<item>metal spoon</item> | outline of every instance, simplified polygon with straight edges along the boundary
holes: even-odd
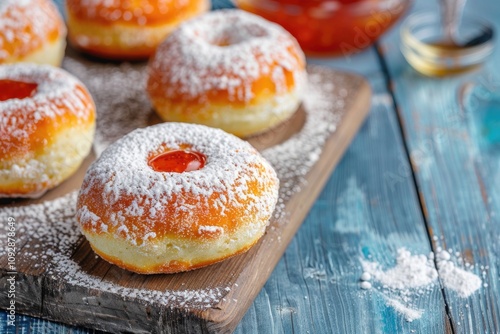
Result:
[[[492,27],[488,27],[482,31],[479,35],[473,37],[464,43],[457,43],[455,37],[458,31],[458,27],[462,17],[466,1],[467,0],[440,0],[443,27],[445,38],[444,43],[454,45],[461,47],[473,47],[484,43],[492,39],[494,34],[494,31]]]
[[[442,20],[443,27],[445,35],[445,42],[452,44],[456,44],[454,41],[458,26],[462,16],[464,7],[465,7],[466,0],[440,0]]]

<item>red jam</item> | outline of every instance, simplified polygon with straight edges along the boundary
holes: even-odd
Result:
[[[38,84],[34,83],[20,81],[14,80],[0,80],[0,101],[5,101],[11,99],[22,99],[31,97],[35,94]]]
[[[158,172],[174,172],[178,173],[187,172],[198,170],[204,167],[206,159],[205,155],[200,153],[186,150],[177,150],[171,151],[156,156],[149,160],[149,166],[154,170]]]
[[[382,34],[398,20],[409,6],[411,1],[407,0],[236,0],[237,5],[241,8],[261,16],[282,26],[296,38],[306,54],[323,56],[334,55],[341,55],[345,56],[352,53],[356,53],[372,44]]]

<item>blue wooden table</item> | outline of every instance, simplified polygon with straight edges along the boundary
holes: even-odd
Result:
[[[338,59],[309,60],[315,63],[360,73],[370,80],[374,93],[370,115],[328,182],[284,256],[238,327],[235,333],[500,333],[500,148],[486,138],[482,130],[481,118],[460,104],[464,87],[482,86],[500,95],[500,51],[498,47],[486,66],[476,72],[443,79],[433,79],[418,75],[404,60],[399,50],[399,29],[396,27],[372,48],[354,55]],[[482,287],[468,298],[463,298],[439,283],[413,299],[413,307],[423,311],[421,318],[410,322],[386,302],[379,289],[360,290],[361,258],[375,260],[385,267],[395,266],[396,250],[404,246],[414,254],[427,254],[440,248],[451,249],[476,266],[469,270],[482,278]],[[21,315],[18,319],[18,333],[94,333],[92,330],[77,328]],[[470,0],[465,10],[495,22],[496,31],[500,32],[500,2],[496,0]],[[438,11],[437,4],[430,1],[416,0],[412,11],[426,9]],[[496,109],[496,122],[497,140],[500,132],[500,109]],[[1,322],[0,333],[6,332],[5,321]],[[217,6],[226,6],[225,2],[217,1]]]

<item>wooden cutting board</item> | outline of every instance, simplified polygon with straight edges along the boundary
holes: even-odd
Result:
[[[274,165],[281,182],[280,201],[264,237],[248,252],[211,266],[185,273],[170,275],[140,275],[123,270],[104,261],[97,257],[79,232],[74,218],[76,194],[88,166],[107,145],[131,130],[158,122],[144,92],[144,64],[111,64],[82,59],[74,55],[66,58],[64,67],[79,77],[89,88],[96,101],[98,112],[97,133],[93,152],[73,177],[38,200],[0,200],[0,235],[6,236],[9,221],[15,220],[16,242],[15,271],[11,268],[8,259],[7,237],[0,240],[0,286],[7,287],[9,278],[14,277],[16,281],[16,311],[65,323],[115,332],[150,333],[229,333],[233,331],[263,286],[308,212],[332,171],[368,113],[371,93],[368,83],[359,76],[318,67],[308,67],[310,82],[306,98],[300,109],[289,121],[263,134],[248,139]],[[0,296],[0,307],[5,308],[9,305],[8,290],[4,287]]]

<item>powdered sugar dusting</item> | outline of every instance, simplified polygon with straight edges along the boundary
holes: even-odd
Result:
[[[102,203],[107,207],[114,207],[113,214],[106,213],[105,222],[109,219],[116,237],[124,235],[127,240],[134,243],[148,233],[158,229],[165,230],[167,222],[176,221],[175,226],[168,226],[170,232],[182,235],[191,233],[193,222],[191,213],[194,202],[201,212],[208,211],[213,204],[221,215],[225,215],[226,210],[240,209],[243,217],[255,217],[259,221],[266,221],[273,211],[277,194],[277,186],[274,171],[248,143],[234,136],[217,129],[204,126],[184,123],[163,123],[143,129],[135,130],[110,146],[88,170],[81,191],[83,202],[88,200],[84,197],[91,189],[94,197],[97,193],[102,194]],[[149,158],[165,151],[182,149],[187,144],[190,149],[207,157],[206,165],[201,169],[185,173],[162,173],[154,171],[148,164]],[[83,206],[77,214],[81,224],[95,231],[101,230],[104,223],[93,212],[89,212],[87,207]],[[135,217],[142,217],[141,228],[133,230],[130,226],[122,225]],[[258,200],[249,193],[249,183],[258,182],[258,188],[262,190]],[[125,198],[132,198],[131,204],[127,206],[121,205]],[[175,210],[171,211],[164,209],[172,205],[173,197],[175,201]],[[260,167],[266,171],[261,173]]]
[[[32,1],[30,0],[2,0],[4,1],[0,2],[0,15],[4,14],[11,6],[16,5],[20,7],[25,7],[29,5]]]
[[[321,69],[316,67],[309,67],[309,85],[305,93],[303,104],[308,115],[301,131],[283,143],[265,150],[261,153],[274,167],[281,182],[281,197],[284,202],[300,190],[305,181],[305,177],[309,171],[319,159],[325,142],[329,135],[334,132],[342,116],[341,110],[345,107],[345,100],[339,96],[347,83],[338,78],[337,86],[328,81],[321,73]],[[335,95],[339,98],[331,98]]]
[[[184,9],[190,5],[190,0],[141,0],[138,6],[137,1],[107,0],[70,0],[66,2],[71,11],[84,18],[91,19],[99,18],[109,22],[124,21],[144,25],[148,23],[152,19],[159,16],[166,16],[173,12],[178,12]]]
[[[39,48],[46,42],[50,33],[54,31],[58,31],[59,35],[65,34],[64,26],[56,8],[51,1],[41,0],[0,0],[0,63],[10,58],[19,58]]]
[[[13,80],[39,84],[33,97],[22,99],[10,99],[0,102],[0,124],[3,130],[0,134],[1,147],[0,152],[4,154],[12,150],[14,145],[22,145],[26,143],[30,135],[36,130],[36,123],[60,116],[64,113],[71,113],[78,118],[87,119],[93,109],[85,105],[83,101],[87,99],[75,87],[82,84],[76,78],[62,70],[48,65],[20,64],[0,66],[0,80]],[[65,109],[59,107],[61,105],[69,107]]]
[[[300,82],[303,76],[304,57],[292,36],[282,28],[255,15],[239,10],[221,10],[208,13],[196,19],[184,23],[161,44],[151,62],[150,71],[153,77],[160,76],[162,95],[172,100],[181,95],[185,100],[193,100],[202,103],[207,99],[206,91],[223,91],[227,93],[230,100],[249,102],[255,97],[251,87],[261,76],[268,75],[272,78],[277,93],[281,93],[287,85],[284,71],[291,73],[295,83]],[[155,88],[156,83],[152,80],[148,86]]]
[[[45,164],[25,154],[25,151],[33,146],[32,136],[48,122],[52,122],[63,117],[74,117],[77,122],[88,122],[94,111],[94,107],[88,96],[83,93],[81,84],[75,77],[60,69],[46,65],[20,64],[13,65],[0,65],[0,80],[12,80],[38,84],[33,97],[22,99],[10,99],[0,102],[0,157],[16,157],[0,166],[0,177],[4,180],[17,177],[35,181],[42,184],[51,178],[44,172],[46,168]]]
[[[87,87],[93,97],[97,107],[97,121],[94,150],[98,156],[112,143],[128,133],[138,128],[148,126],[148,120],[152,112],[151,105],[145,93],[146,79],[145,65],[139,64],[133,65],[125,63],[119,66],[107,64],[90,63],[66,57],[62,66],[82,80]]]
[[[232,285],[222,285],[197,289],[153,291],[146,289],[134,289],[115,283],[112,278],[93,275],[91,271],[83,270],[82,265],[92,268],[95,266],[73,260],[72,255],[76,247],[84,241],[79,231],[75,217],[76,193],[72,193],[58,200],[26,207],[1,207],[0,212],[0,220],[12,215],[16,219],[20,246],[18,260],[18,270],[47,270],[54,280],[80,287],[107,291],[118,295],[125,300],[133,298],[147,302],[160,302],[195,309],[205,309],[216,305],[232,290]],[[322,69],[317,67],[308,67],[310,84],[304,99],[306,122],[303,128],[294,136],[281,144],[263,151],[263,155],[273,165],[280,179],[280,195],[272,223],[267,229],[274,235],[271,242],[280,241],[280,230],[288,221],[285,205],[286,201],[303,186],[307,174],[318,159],[325,141],[334,131],[344,112],[345,102],[355,87],[341,75],[334,79],[326,79]],[[145,93],[146,70],[143,64],[125,64],[118,66],[114,64],[94,63],[67,57],[64,62],[64,67],[82,80],[92,94],[97,105],[97,129],[94,147],[99,155],[107,146],[136,128],[148,126],[153,112]],[[27,268],[23,258],[32,263],[31,258],[40,259],[34,268]],[[209,226],[205,226],[201,229],[214,230]],[[1,225],[0,230],[3,234],[5,226]],[[2,238],[0,244],[7,242]],[[1,253],[6,247],[0,247]],[[103,261],[98,258],[92,261]]]
[[[0,212],[0,221],[7,221],[8,216],[14,218],[16,222],[17,238],[18,245],[22,245],[16,257],[18,271],[27,265],[23,262],[32,263],[34,258],[38,261],[27,272],[35,272],[44,269],[51,279],[60,282],[121,295],[125,299],[135,298],[150,302],[156,302],[170,306],[185,307],[196,309],[214,307],[231,289],[226,286],[195,290],[190,289],[171,291],[161,291],[137,288],[127,288],[95,276],[82,269],[79,264],[74,261],[72,255],[77,246],[83,239],[79,231],[75,217],[76,191],[61,198],[41,204],[22,207],[3,208]],[[7,235],[7,225],[3,223],[0,227],[0,235]],[[0,247],[0,254],[1,258],[6,258],[6,247]],[[2,238],[1,243],[7,242]]]

